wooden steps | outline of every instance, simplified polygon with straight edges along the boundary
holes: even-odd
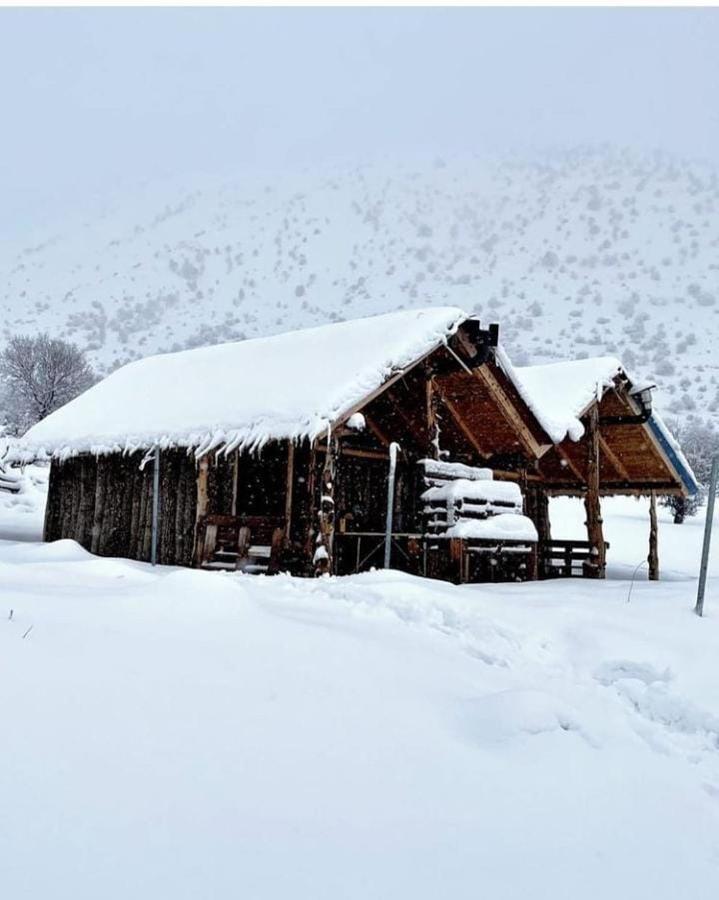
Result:
[[[200,569],[217,571],[239,571],[250,574],[273,574],[279,571],[280,556],[284,546],[285,529],[273,521],[253,521],[251,526],[234,517],[220,516],[208,516],[204,521],[201,534],[201,550],[199,560]]]

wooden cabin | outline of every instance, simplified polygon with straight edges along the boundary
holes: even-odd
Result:
[[[601,419],[636,412],[637,398],[625,373],[617,373],[596,403],[581,408],[574,393],[559,412],[542,398],[541,367],[515,370],[498,345],[498,326],[484,327],[454,307],[400,312],[252,340],[151,357],[123,367],[30,430],[24,440],[24,458],[52,457],[44,539],[72,538],[97,555],[254,572],[347,573],[387,564],[412,572],[456,580],[532,577],[552,571],[541,562],[549,533],[546,497],[553,493],[582,493],[597,499],[621,481],[629,491],[692,492],[654,434],[651,417],[615,432]],[[619,471],[606,452],[593,467],[590,449],[605,444],[625,467]],[[445,529],[438,525],[440,498],[444,498]],[[587,546],[600,538],[595,527]]]

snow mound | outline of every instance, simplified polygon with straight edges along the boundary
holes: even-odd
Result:
[[[47,466],[28,466],[23,470],[6,468],[1,483],[13,489],[3,489],[0,483],[0,539],[27,541],[41,540],[49,470]]]
[[[466,739],[480,745],[487,745],[550,732],[580,730],[576,715],[563,701],[543,691],[527,689],[523,690],[505,690],[461,703],[459,717],[460,727]]]
[[[521,540],[535,543],[539,540],[536,527],[532,521],[524,515],[511,513],[501,513],[484,519],[463,519],[448,528],[442,537],[467,539],[508,540]]]

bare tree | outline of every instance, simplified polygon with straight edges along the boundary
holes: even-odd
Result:
[[[51,338],[46,333],[35,336],[18,335],[11,338],[0,355],[0,377],[3,387],[3,406],[8,429],[16,433],[21,433],[84,391],[95,382],[96,378],[82,351],[75,345],[59,339]]]

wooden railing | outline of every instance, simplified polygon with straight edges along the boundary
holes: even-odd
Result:
[[[277,570],[285,536],[285,521],[283,517],[207,515],[198,522],[196,565],[207,568],[234,568],[244,571],[273,573]]]
[[[540,577],[582,577],[588,574],[594,560],[591,551],[592,546],[589,541],[571,540],[551,540],[542,542],[539,550],[540,564]],[[606,541],[604,547],[606,552],[610,545]]]

